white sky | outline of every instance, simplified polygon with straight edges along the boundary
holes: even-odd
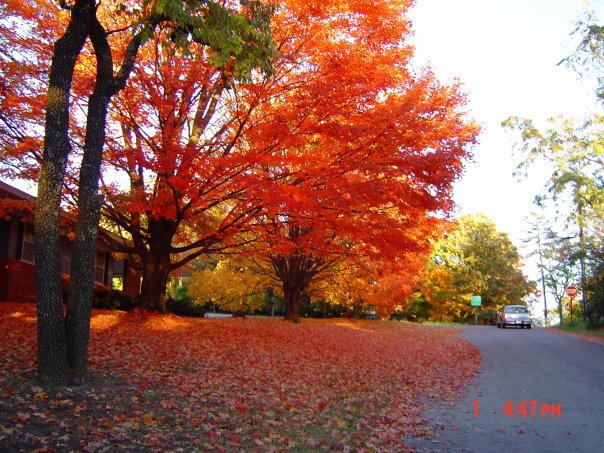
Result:
[[[499,230],[508,234],[519,248],[525,227],[524,218],[532,211],[536,211],[533,200],[543,187],[547,174],[539,174],[537,168],[529,174],[529,180],[519,181],[512,174],[521,157],[512,153],[513,137],[501,127],[501,122],[510,116],[530,118],[542,125],[547,118],[561,114],[577,118],[601,108],[595,99],[593,84],[580,80],[575,72],[558,62],[573,52],[576,40],[570,36],[585,6],[583,0],[418,0],[410,15],[415,32],[416,59],[419,64],[429,63],[441,80],[448,81],[459,76],[469,97],[471,115],[484,127],[474,152],[474,162],[468,165],[463,179],[456,185],[455,199],[462,214],[482,212],[495,222]]]

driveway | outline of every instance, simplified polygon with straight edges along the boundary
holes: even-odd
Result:
[[[604,346],[543,329],[498,329],[494,327],[466,326],[460,336],[480,347],[484,363],[477,378],[470,383],[467,395],[453,407],[441,406],[432,408],[425,414],[432,420],[436,434],[435,438],[409,440],[409,444],[419,452],[604,452]]]

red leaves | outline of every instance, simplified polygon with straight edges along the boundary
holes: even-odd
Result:
[[[316,450],[401,450],[404,436],[423,435],[428,427],[420,412],[426,397],[449,399],[471,379],[479,363],[477,350],[456,338],[452,329],[423,328],[396,323],[337,320],[329,321],[306,321],[296,326],[276,319],[187,320],[172,316],[143,316],[114,312],[94,312],[92,320],[90,382],[81,388],[53,390],[32,386],[35,330],[34,305],[1,304],[0,309],[0,354],[10,359],[0,362],[0,393],[6,405],[0,411],[0,446],[31,448],[79,449],[83,451],[106,448],[234,451],[281,451],[307,445]]]

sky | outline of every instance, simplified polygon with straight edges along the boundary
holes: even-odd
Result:
[[[499,230],[506,233],[522,253],[522,239],[527,236],[525,219],[531,212],[538,210],[533,203],[534,197],[541,192],[548,175],[544,168],[531,170],[528,179],[520,179],[512,175],[521,158],[514,149],[514,135],[501,127],[501,122],[510,116],[533,119],[537,124],[545,126],[548,118],[559,115],[580,118],[603,107],[596,102],[593,82],[582,80],[575,71],[557,63],[574,52],[576,41],[571,35],[586,6],[582,0],[417,0],[409,15],[413,24],[416,64],[431,66],[441,81],[450,81],[459,78],[468,96],[470,114],[482,127],[479,143],[473,148],[474,158],[467,166],[464,176],[455,186],[454,197],[460,214],[483,213],[496,223]]]

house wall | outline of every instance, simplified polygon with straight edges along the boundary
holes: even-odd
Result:
[[[33,263],[23,259],[22,252],[23,230],[25,226],[17,216],[13,216],[10,220],[0,219],[0,301],[23,302],[36,301],[35,267]],[[114,272],[117,267],[108,247],[104,243],[99,243],[99,251],[103,256],[104,270],[102,275],[99,271],[99,278],[95,278],[95,289],[111,289]],[[63,291],[68,293],[70,281],[72,242],[62,236],[60,243],[61,266]],[[124,286],[123,293],[132,297],[138,296],[140,290],[140,275],[138,271],[125,263],[124,268]]]
[[[34,302],[36,299],[35,282],[35,272],[34,265],[16,259],[0,258],[0,301],[23,302]]]
[[[35,301],[35,267],[33,263],[33,249],[31,241],[24,243],[24,238],[33,235],[33,224],[25,223],[19,213],[13,212],[9,218],[0,218],[0,301]],[[103,254],[103,273],[95,266],[95,289],[111,289],[114,275],[118,274],[124,278],[123,293],[133,297],[140,294],[140,272],[127,261],[116,261],[111,254],[112,249],[100,233],[96,249]],[[68,291],[70,278],[73,243],[68,238],[63,236],[59,244],[61,259],[61,266],[63,290]],[[0,181],[0,199],[21,200],[34,202],[35,198]],[[26,221],[31,222],[31,218]]]

